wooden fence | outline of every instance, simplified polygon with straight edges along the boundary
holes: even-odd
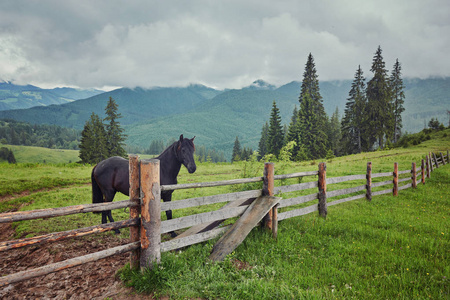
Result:
[[[266,163],[264,167],[264,176],[259,177],[210,182],[159,186],[159,160],[139,160],[137,156],[130,156],[130,199],[111,203],[92,204],[30,211],[14,212],[0,214],[0,223],[53,217],[130,207],[130,218],[123,221],[22,239],[0,242],[0,252],[32,245],[36,245],[128,227],[130,228],[130,243],[98,252],[29,270],[0,277],[0,287],[94,261],[125,252],[131,252],[130,258],[131,268],[150,267],[155,263],[159,263],[161,253],[213,239],[226,231],[231,225],[218,227],[223,221],[242,215],[255,198],[264,195],[270,196],[295,192],[311,193],[281,200],[263,220],[262,224],[271,229],[276,238],[278,221],[318,211],[321,216],[327,217],[327,207],[362,198],[370,201],[373,196],[390,193],[396,196],[400,190],[417,186],[417,182],[425,183],[425,178],[429,178],[433,169],[450,162],[449,150],[446,155],[430,153],[421,162],[420,167],[413,163],[410,169],[399,171],[395,162],[393,172],[372,173],[372,164],[368,161],[366,174],[326,178],[326,163],[320,163],[317,171],[304,172],[282,175],[274,175],[274,164]],[[263,190],[252,190],[160,203],[160,191],[242,184],[263,182]],[[161,211],[172,210],[226,202],[227,204],[217,210],[178,218],[170,220],[161,221]],[[319,180],[275,187],[274,181],[295,178],[309,178],[317,175]],[[349,181],[363,181],[364,184],[342,189],[327,191],[329,185],[341,183]],[[161,234],[182,229],[190,228],[171,241],[161,242]],[[294,207],[315,200],[319,201],[308,206],[299,208]],[[390,178],[384,181],[372,180],[385,177]],[[379,187],[391,185],[388,189],[379,190]],[[335,200],[330,198],[346,196]]]

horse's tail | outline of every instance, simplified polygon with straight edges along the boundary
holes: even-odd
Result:
[[[95,178],[94,173],[96,166],[95,166],[92,171],[91,175],[92,191],[92,202],[93,204],[98,203],[103,203],[103,194]],[[99,212],[93,212],[96,213],[101,213]]]

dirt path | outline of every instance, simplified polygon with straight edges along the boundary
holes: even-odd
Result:
[[[86,264],[4,287],[0,289],[0,299],[113,299],[117,300],[124,299],[154,299],[150,296],[135,295],[132,289],[125,288],[120,280],[116,277],[115,273],[129,261],[129,254],[125,253],[100,260],[100,261]],[[60,261],[128,243],[128,240],[109,234],[103,234],[98,238],[81,238],[39,246],[28,247],[4,252],[0,252],[0,275],[2,276]],[[0,241],[12,239],[14,231],[10,224],[0,224]]]

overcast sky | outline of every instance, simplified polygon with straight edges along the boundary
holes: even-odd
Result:
[[[347,0],[275,1],[271,0],[195,1],[84,1],[44,1],[1,0],[0,5],[0,79],[20,84],[33,84],[41,87],[72,86],[85,88],[126,87],[182,86],[191,83],[198,83],[217,88],[238,88],[249,85],[258,78],[276,85],[301,80],[308,54],[312,53],[320,80],[352,79],[360,64],[367,78],[371,78],[370,66],[377,47],[381,46],[386,67],[390,71],[397,57],[401,63],[404,77],[450,76],[450,0],[379,0],[373,1]]]

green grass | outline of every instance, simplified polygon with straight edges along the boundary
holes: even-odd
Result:
[[[398,298],[435,299],[449,297],[449,220],[450,199],[448,191],[450,179],[450,165],[434,170],[432,177],[415,189],[402,190],[397,198],[389,195],[373,197],[372,203],[362,199],[329,207],[327,220],[319,218],[316,213],[282,221],[279,225],[278,241],[274,241],[268,233],[254,229],[244,242],[222,263],[213,263],[207,260],[214,241],[163,254],[161,266],[143,274],[123,268],[120,273],[121,279],[138,291],[176,298],[284,299],[301,298],[357,298],[361,299]],[[0,195],[5,197],[0,202],[0,212],[86,204],[91,202],[90,174],[92,166],[65,164],[20,163],[16,165],[0,164]],[[327,162],[327,178],[355,174],[365,174],[367,161],[372,161],[373,173],[393,171],[393,163],[398,161],[400,170],[410,169],[412,160],[418,163],[429,151],[437,152],[450,149],[450,136],[439,131],[432,139],[414,147],[380,151],[336,158]],[[262,176],[263,163],[241,162],[219,164],[201,163],[194,174],[190,174],[182,167],[178,183],[200,182]],[[32,236],[100,224],[100,216],[89,213],[42,220],[15,222],[16,238]],[[259,188],[258,184],[182,190],[174,192],[174,200]],[[317,170],[318,161],[291,163],[275,162],[275,174]],[[363,180],[347,183],[328,185],[328,191],[363,184]],[[193,208],[173,211],[175,217],[201,212],[206,208]],[[116,209],[113,213],[115,220],[128,219],[128,212]],[[275,183],[281,185],[296,183],[298,179]],[[122,230],[121,238],[128,238],[128,230]],[[303,182],[317,180],[315,176],[304,178]],[[115,200],[128,199],[123,194]],[[297,194],[291,193],[284,198]]]

